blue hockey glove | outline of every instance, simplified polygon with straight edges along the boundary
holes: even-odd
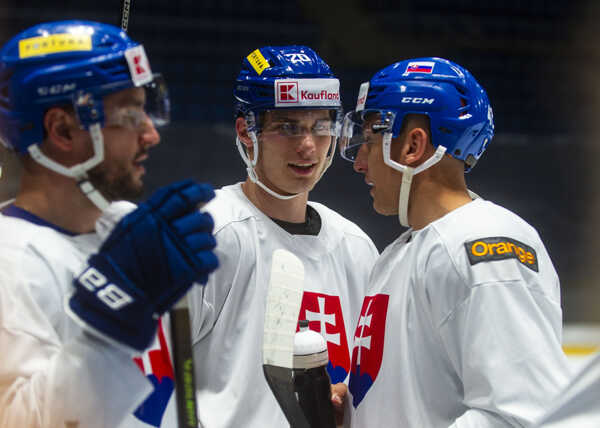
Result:
[[[141,351],[149,345],[154,336],[157,326],[157,319],[181,298],[195,282],[206,284],[209,274],[219,265],[213,250],[217,244],[212,234],[214,224],[211,215],[198,211],[198,205],[214,198],[214,190],[208,185],[200,185],[188,180],[159,189],[150,199],[120,221],[101,247],[99,251],[88,259],[88,265],[74,281],[75,291],[68,303],[71,314],[102,335]]]

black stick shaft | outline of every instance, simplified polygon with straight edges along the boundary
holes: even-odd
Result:
[[[129,18],[131,13],[131,6],[132,0],[123,0],[121,7],[120,21],[119,24],[122,30],[126,32],[128,31],[129,22]]]
[[[196,395],[191,337],[190,320],[186,295],[170,310],[170,326],[173,351],[173,361],[175,380],[175,395],[177,410],[178,428],[198,428]],[[127,32],[130,18],[132,0],[123,0],[120,17],[120,26],[123,31]]]
[[[171,334],[173,349],[173,357],[175,380],[175,388],[177,408],[178,428],[197,428],[198,424],[197,419],[197,410],[196,401],[193,357],[191,340],[190,319],[187,304],[187,295],[180,300],[183,300],[170,311]]]

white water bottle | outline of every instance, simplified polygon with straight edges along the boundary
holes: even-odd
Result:
[[[311,428],[335,428],[335,417],[331,397],[331,383],[327,371],[328,359],[327,344],[324,338],[318,333],[309,329],[307,320],[299,320],[300,331],[295,334],[294,341],[293,383],[297,399]]]

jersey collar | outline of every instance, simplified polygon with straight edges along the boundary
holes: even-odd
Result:
[[[16,206],[14,204],[10,204],[0,210],[3,215],[11,217],[19,218],[34,224],[51,228],[60,233],[70,236],[75,236],[78,234],[62,228],[41,218],[26,210]]]

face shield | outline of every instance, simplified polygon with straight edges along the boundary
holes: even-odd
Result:
[[[258,136],[264,135],[267,136],[272,135],[276,135],[281,137],[292,138],[304,137],[310,135],[315,138],[326,137],[337,138],[341,121],[341,114],[336,110],[295,110],[293,114],[288,114],[283,110],[268,110],[263,113],[263,123],[268,117],[269,121],[260,128],[256,127]],[[329,114],[320,113],[323,111]]]
[[[170,102],[166,83],[161,74],[155,74],[152,81],[136,88],[131,88],[127,82],[104,85],[79,92],[74,96],[73,103],[81,128],[89,130],[92,125],[99,123],[104,127],[121,127],[132,130],[138,130],[150,120],[153,126],[158,128],[167,125],[170,121]],[[125,95],[113,105],[107,105],[104,101],[106,97],[117,95],[120,91],[143,89],[143,93],[129,94]]]
[[[353,111],[346,114],[342,123],[341,134],[339,141],[340,153],[343,158],[349,161],[354,162],[362,145],[380,141],[384,138],[391,141],[394,123],[396,116],[394,112],[386,110],[370,109],[369,110]]]
[[[145,85],[144,87],[146,94],[146,103],[143,109],[152,121],[155,127],[160,127],[168,125],[170,122],[170,100],[167,86],[164,77],[160,74],[155,74],[153,81]]]

